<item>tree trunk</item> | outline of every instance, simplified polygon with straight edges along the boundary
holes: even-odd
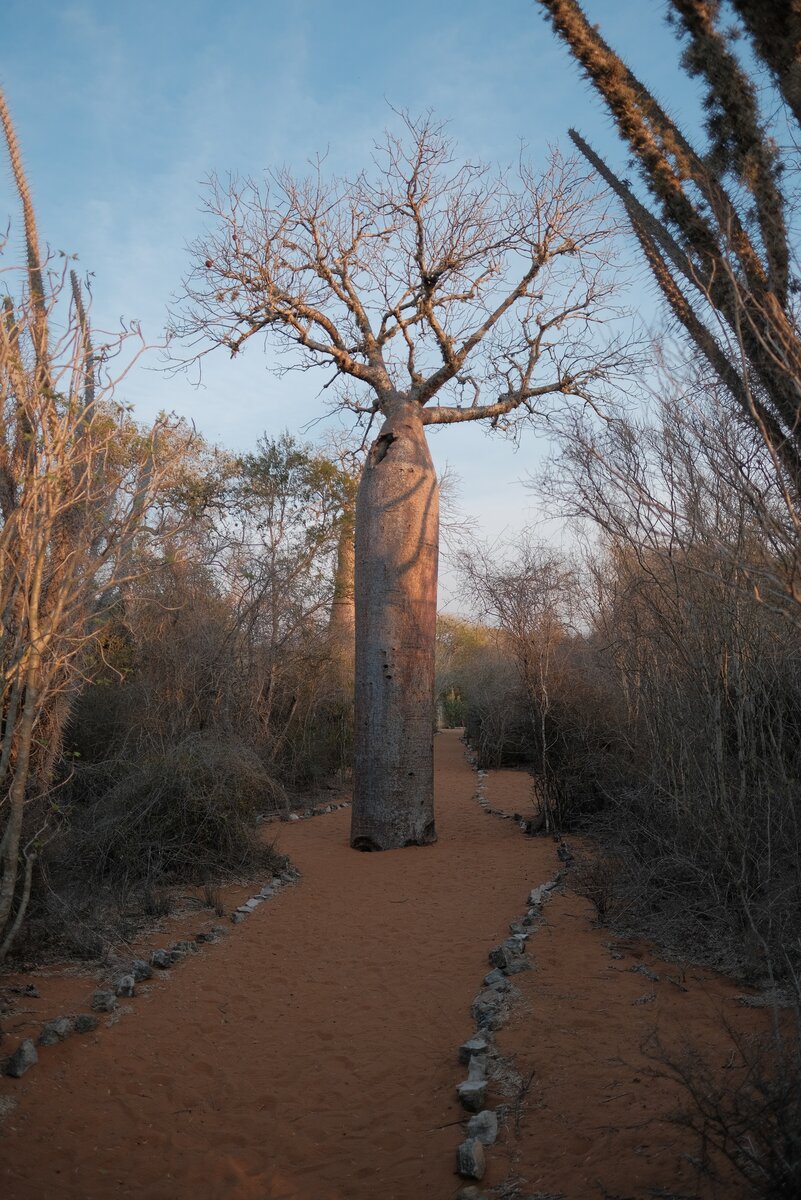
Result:
[[[357,497],[356,514],[356,666],[354,788],[351,843],[356,849],[373,850],[424,844],[436,841],[433,802],[433,739],[434,665],[438,548],[438,482],[425,437],[419,405],[401,402],[390,412],[366,462]]]
[[[334,582],[334,590],[329,625],[329,643],[339,683],[343,691],[352,694],[354,671],[355,637],[355,550],[354,542],[355,522],[354,500],[350,500],[343,517],[337,549],[337,558]]]
[[[11,945],[10,928],[13,934],[18,931],[21,918],[16,920],[12,916],[20,866],[20,852],[25,802],[37,705],[39,694],[36,684],[38,663],[28,668],[25,689],[25,699],[15,738],[15,753],[12,780],[8,792],[8,816],[0,847],[0,962],[4,959]],[[30,890],[28,877],[20,903],[24,914]]]

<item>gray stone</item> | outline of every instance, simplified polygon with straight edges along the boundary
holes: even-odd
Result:
[[[152,966],[162,970],[169,968],[173,964],[173,959],[169,951],[162,949],[155,949],[150,956],[150,962]]]
[[[9,985],[3,989],[12,995],[32,999],[36,999],[41,998],[41,994],[36,986],[32,983],[28,983],[23,985]]]
[[[474,1185],[469,1185],[460,1189],[457,1194],[455,1200],[486,1200],[487,1194]]]
[[[73,1023],[71,1019],[66,1017],[61,1017],[50,1021],[43,1028],[37,1040],[39,1045],[44,1046],[50,1046],[62,1042],[73,1031]]]
[[[482,1036],[476,1036],[463,1043],[459,1048],[459,1062],[463,1064],[468,1064],[473,1055],[485,1055],[489,1049],[489,1044],[486,1038]]]
[[[136,982],[133,975],[130,974],[119,977],[115,982],[114,989],[116,996],[129,998],[134,996],[136,988],[135,986]]]
[[[484,1145],[492,1145],[496,1141],[498,1133],[498,1119],[496,1113],[492,1110],[485,1109],[477,1113],[470,1118],[467,1128],[468,1137],[477,1139]]]
[[[214,925],[211,930],[211,934],[218,938],[223,938],[227,936],[228,931],[224,926],[218,925]]]
[[[232,913],[230,918],[232,923],[236,924],[240,923],[245,920],[248,914],[246,911],[241,911],[237,910]]]
[[[98,1018],[91,1014],[86,1013],[77,1015],[74,1022],[74,1029],[77,1034],[83,1034],[91,1032],[97,1029],[99,1024]]]
[[[511,962],[521,955],[523,948],[521,943],[516,939],[510,938],[500,945],[491,950],[488,957],[491,966],[502,970],[506,970]]]
[[[92,1009],[96,1012],[101,1012],[105,1013],[114,1011],[117,1006],[117,999],[114,992],[101,990],[95,992],[92,998],[91,1005]]]
[[[477,1113],[483,1108],[486,1097],[487,1085],[487,1080],[472,1080],[468,1079],[457,1086],[457,1093],[461,1104],[467,1111]]]
[[[133,978],[135,982],[141,982],[150,979],[153,975],[153,971],[150,965],[142,959],[132,960],[129,973]]]
[[[660,981],[660,976],[652,971],[645,963],[639,963],[628,968],[629,972],[641,974],[650,981],[655,982]]]
[[[485,1158],[483,1144],[477,1138],[469,1138],[458,1146],[456,1154],[456,1171],[462,1178],[477,1179],[482,1179],[485,1172]]]
[[[471,1007],[471,1014],[480,1027],[490,1024],[490,1019],[497,1017],[503,1004],[503,995],[494,988],[486,988],[475,997]],[[492,1028],[498,1028],[498,1025],[491,1025]]]
[[[291,821],[296,821],[300,820],[299,814],[295,813],[291,813],[288,819]]]
[[[243,907],[250,911],[254,911],[258,907],[264,902],[264,897],[256,896],[247,900]]]
[[[23,1040],[14,1052],[4,1061],[2,1073],[13,1078],[19,1078],[38,1061],[38,1053],[32,1040],[28,1038]]]
[[[180,940],[173,944],[170,951],[173,961],[177,961],[176,956],[184,956],[190,954],[195,954],[199,953],[199,947],[195,941],[185,940]]]
[[[483,982],[486,987],[499,986],[504,990],[510,986],[502,970],[498,968],[493,968],[484,978]]]
[[[500,1029],[504,1022],[504,1013],[500,1008],[494,1009],[487,1008],[482,1006],[475,1011],[474,1015],[479,1032],[486,1033],[491,1033]]]
[[[514,975],[523,972],[528,971],[532,969],[531,964],[526,958],[518,958],[520,959],[513,960],[506,969],[506,975]]]
[[[558,881],[555,879],[546,882],[531,890],[529,894],[528,903],[529,906],[539,906],[557,886]]]
[[[196,935],[196,942],[201,945],[213,944],[220,940],[224,935],[226,931],[219,928],[221,927],[214,927],[213,929]]]
[[[486,1055],[472,1055],[469,1061],[468,1068],[468,1081],[476,1081],[485,1080],[487,1076],[487,1066]]]
[[[275,894],[275,887],[271,885],[268,885],[261,889],[258,895],[263,900],[271,899]]]

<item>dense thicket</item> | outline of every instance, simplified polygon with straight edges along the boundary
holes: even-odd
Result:
[[[172,532],[117,598],[112,620],[96,646],[91,682],[77,697],[67,729],[59,800],[67,819],[45,858],[28,929],[30,937],[47,936],[83,952],[116,935],[150,906],[164,884],[212,884],[228,873],[255,870],[269,852],[256,832],[258,817],[288,810],[288,791],[317,788],[348,773],[352,709],[328,635],[339,531],[351,488],[346,474],[326,457],[286,436],[261,442],[255,454],[236,459],[199,446],[177,463],[153,511]]]
[[[492,621],[482,644],[462,661],[456,682],[469,734],[485,766],[528,764],[538,780],[540,816],[564,828],[589,827],[605,841],[615,859],[615,890],[627,920],[663,940],[759,976],[786,975],[797,967],[801,903],[801,615],[797,601],[797,539],[765,446],[734,420],[709,386],[678,389],[666,379],[662,399],[651,417],[613,419],[599,427],[578,419],[541,486],[586,535],[592,548],[567,565],[527,540],[488,560],[474,549],[462,570],[482,613]]]

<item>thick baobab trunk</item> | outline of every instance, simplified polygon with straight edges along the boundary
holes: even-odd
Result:
[[[417,404],[401,403],[389,414],[367,460],[358,493],[356,511],[356,667],[354,789],[351,844],[361,850],[386,849],[430,843],[436,839],[433,804],[433,739],[434,661],[438,550],[438,485]]]
[[[338,544],[333,596],[329,626],[329,644],[341,687],[352,692],[354,669],[355,643],[355,548],[354,544],[355,522],[354,501],[350,501],[343,518]]]

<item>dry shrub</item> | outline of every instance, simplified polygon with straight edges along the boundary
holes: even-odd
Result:
[[[143,925],[170,913],[176,884],[202,885],[218,913],[222,910],[216,885],[225,880],[283,867],[287,861],[259,836],[257,816],[286,809],[286,796],[254,752],[234,739],[195,734],[130,762],[119,759],[78,769],[73,784],[74,803],[60,835],[50,848],[33,899],[30,921],[18,948],[21,955],[38,960],[52,953],[85,959],[98,959],[111,947],[131,938]]]
[[[270,776],[256,754],[240,742],[196,733],[128,767],[121,776],[96,802],[75,815],[68,841],[79,852],[84,871],[93,878],[202,883],[223,873],[238,873],[257,866],[265,851],[256,833],[256,816],[286,808],[285,792]]]
[[[686,1101],[671,1121],[697,1137],[702,1167],[711,1175],[716,1175],[716,1159],[722,1158],[732,1166],[746,1184],[749,1195],[767,1200],[796,1200],[801,1193],[801,1053],[796,1012],[794,1027],[781,1031],[777,1022],[772,1033],[748,1037],[726,1026],[733,1050],[724,1077],[701,1048],[686,1044],[678,1051],[668,1050],[655,1034],[646,1044],[643,1051],[653,1064],[654,1077],[677,1084]]]
[[[593,854],[577,857],[570,873],[570,885],[575,893],[591,902],[596,912],[597,920],[599,924],[620,916],[622,903],[619,882],[621,864],[601,850]]]
[[[476,754],[477,764],[482,769],[523,766],[531,761],[531,720],[526,699],[514,662],[497,647],[481,647],[461,671],[460,681],[464,702],[464,720],[466,736]]]

